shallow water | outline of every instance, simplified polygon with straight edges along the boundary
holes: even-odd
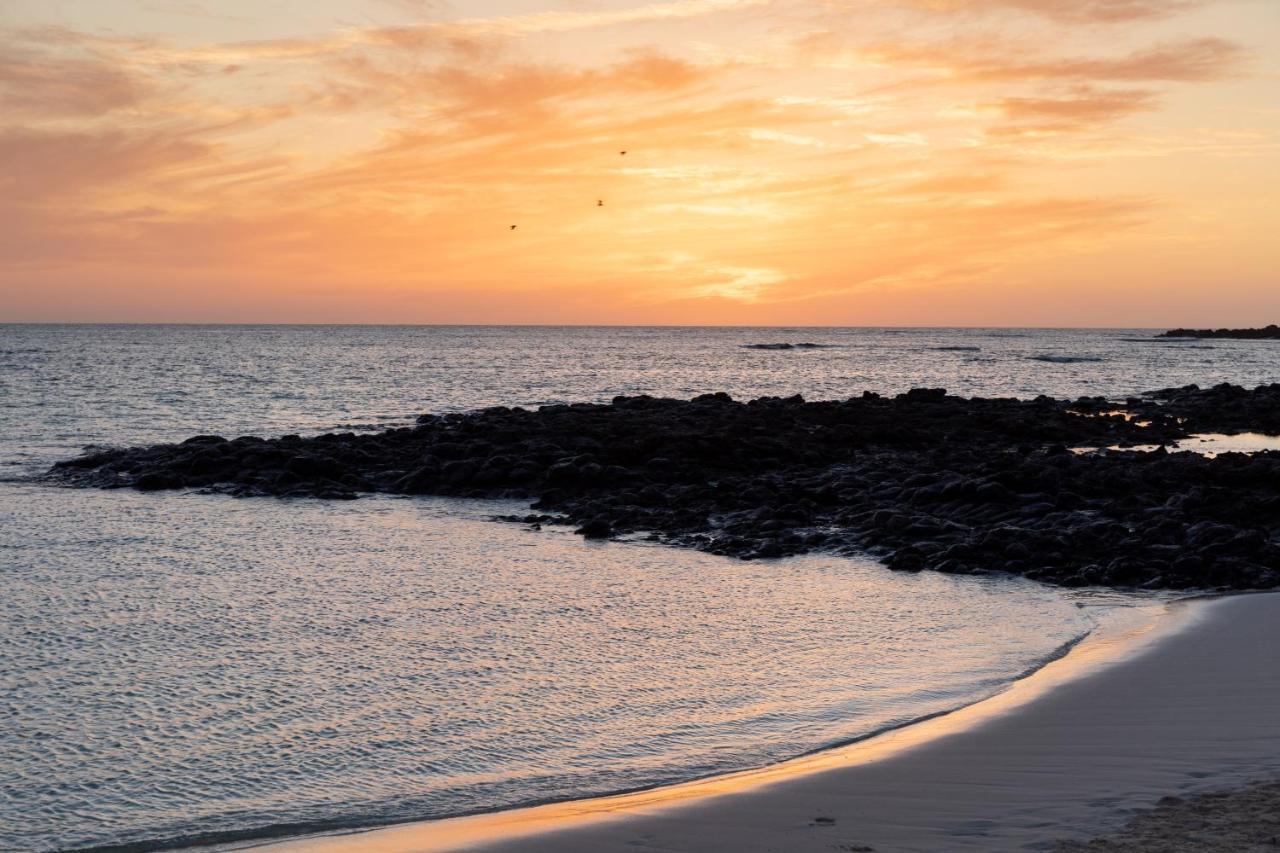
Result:
[[[1211,457],[1226,453],[1240,453],[1249,454],[1270,451],[1280,451],[1280,436],[1274,436],[1257,433],[1246,432],[1235,434],[1210,433],[1195,435],[1178,443],[1174,449],[1197,452]]]
[[[3,514],[4,546],[18,565],[7,570],[0,653],[14,688],[7,703],[5,849],[45,849],[295,824],[362,823],[462,812],[547,798],[617,790],[775,760],[977,698],[1088,629],[1090,615],[1055,591],[1029,583],[890,573],[870,563],[817,557],[753,564],[639,544],[587,544],[567,531],[533,532],[483,519],[492,506],[430,500],[372,499],[354,503],[248,501],[217,497],[76,491],[19,487]]]
[[[1168,452],[1192,452],[1212,458],[1225,453],[1250,454],[1280,451],[1280,436],[1249,432],[1235,434],[1213,433],[1193,434],[1182,440],[1164,445]],[[1158,450],[1162,445],[1156,444],[1117,444],[1105,448],[1093,447],[1076,447],[1071,450],[1076,453],[1095,453],[1101,450],[1111,450],[1137,452],[1148,452]]]
[[[530,531],[486,519],[512,505],[432,499],[365,498],[352,504],[70,490],[23,483],[22,478],[87,445],[177,440],[199,432],[272,434],[385,426],[427,411],[611,397],[619,393],[843,396],[927,385],[968,394],[1125,394],[1188,382],[1263,382],[1280,375],[1280,346],[1218,341],[1213,349],[1131,341],[1128,332],[220,327],[8,327],[0,327],[0,484],[0,666],[5,724],[0,730],[0,850],[48,850],[391,822],[649,785],[778,760],[986,696],[1088,630],[1097,609],[1124,605],[1124,597],[1065,592],[1018,580],[893,574],[870,562],[822,557],[749,563],[631,543],[587,543],[563,530]],[[742,343],[831,343],[822,349],[752,350]],[[1037,356],[1088,357],[1092,362],[1038,361]]]

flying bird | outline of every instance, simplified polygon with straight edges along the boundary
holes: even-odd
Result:
[[[619,152],[620,156],[624,156],[627,154],[627,150],[623,150]]]
[[[597,201],[597,205],[598,207],[602,207],[603,205],[603,201],[602,199]]]
[[[511,225],[510,226],[510,230],[515,230],[517,229],[517,225],[513,225],[515,224]]]

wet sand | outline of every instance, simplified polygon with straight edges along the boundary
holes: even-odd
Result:
[[[1280,782],[1263,782],[1228,791],[1216,791],[1187,800],[1176,797],[1165,797],[1154,810],[1138,816],[1120,832],[1113,835],[1084,842],[1066,842],[1054,847],[1053,853],[1210,853],[1255,853],[1280,848]]]
[[[1115,831],[1168,795],[1186,796],[1280,774],[1280,643],[1280,593],[1178,603],[1158,619],[1148,609],[1130,614],[1130,622],[1104,631],[1000,695],[960,711],[855,744],[770,768],[640,793],[270,845],[271,849],[354,853],[478,849],[515,853],[660,851],[979,851],[1039,849],[1056,840],[1084,839]]]

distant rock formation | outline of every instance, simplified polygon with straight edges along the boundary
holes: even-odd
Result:
[[[1280,339],[1280,327],[1275,324],[1271,324],[1265,327],[1259,328],[1229,329],[1225,328],[1213,329],[1194,329],[1180,328],[1167,331],[1156,336],[1162,338],[1216,338],[1220,339],[1271,340]]]

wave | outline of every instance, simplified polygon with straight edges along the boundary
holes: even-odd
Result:
[[[399,819],[376,815],[352,815],[341,817],[263,825],[237,829],[213,830],[85,846],[62,848],[60,853],[151,853],[161,851],[213,846],[230,850],[247,849],[271,842],[353,830],[370,830],[418,820],[431,820],[464,815],[431,815],[421,818]]]
[[[1121,342],[1152,344],[1159,344],[1176,346],[1181,349],[1217,349],[1215,346],[1193,343],[1196,339],[1178,338],[1119,338]]]
[[[1093,356],[1076,356],[1043,354],[1026,357],[1029,360],[1033,360],[1051,363],[1067,364],[1072,363],[1093,363],[1106,361],[1102,358]]]
[[[581,801],[644,792],[716,777],[752,768],[748,767],[682,776],[675,775],[646,784],[567,796],[535,797],[494,808],[479,808],[439,812],[414,810],[393,814],[384,809],[371,812],[354,812],[339,816],[227,829],[219,829],[64,849],[62,853],[154,853],[158,851],[213,846],[229,851],[251,849],[270,842],[332,836],[423,822],[513,811],[557,803]],[[1020,672],[986,682],[976,694],[952,707],[890,721],[851,737],[838,739],[756,767],[769,766],[849,746],[954,713],[988,700],[1011,685],[1029,678],[1050,664],[1065,657],[1098,630],[1096,620],[1093,626],[1029,662]]]
[[[975,346],[939,346],[929,348],[934,351],[974,352],[981,351],[981,347]]]
[[[341,423],[335,424],[328,428],[331,431],[377,431],[386,430],[389,424],[401,423],[406,426],[412,426],[413,422],[413,418],[404,418],[402,417],[375,423],[362,423],[358,422],[348,423]]]
[[[826,348],[837,348],[841,346],[836,344],[826,344],[807,342],[792,343],[788,342],[779,342],[775,343],[750,343],[741,345],[743,348],[763,350],[819,349]]]

